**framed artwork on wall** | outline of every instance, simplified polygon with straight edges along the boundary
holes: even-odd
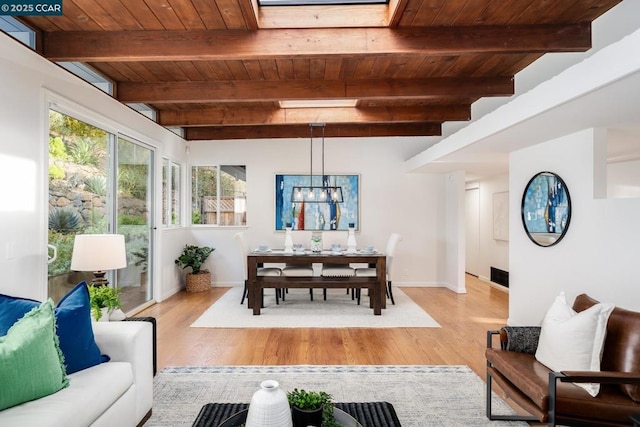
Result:
[[[571,200],[567,186],[560,176],[551,172],[540,172],[531,178],[527,185],[523,194],[521,212],[523,225],[526,233],[533,243],[545,247],[554,245],[560,242],[567,232],[571,217]]]
[[[508,208],[509,194],[508,192],[499,192],[493,194],[493,239],[496,240],[509,241],[509,212]]]
[[[285,230],[286,224],[291,223],[293,230],[309,230],[313,231],[348,230],[349,224],[353,223],[356,230],[359,230],[359,175],[313,175],[311,184],[309,175],[276,174],[275,179],[275,230]],[[338,203],[330,201],[324,202],[292,202],[292,194],[295,188],[312,186],[320,187],[324,184],[341,188],[343,201]]]

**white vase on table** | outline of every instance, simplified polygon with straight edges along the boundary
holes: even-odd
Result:
[[[274,380],[266,380],[261,383],[261,388],[254,393],[249,406],[245,426],[248,427],[293,427],[290,406],[285,392],[279,388],[279,383]]]
[[[292,227],[290,223],[286,223],[286,230],[284,246],[284,253],[287,254],[293,254],[293,246],[292,231]]]
[[[352,254],[356,253],[357,249],[357,244],[355,236],[355,224],[353,223],[349,223],[348,232],[347,244],[347,248],[346,253],[351,254]]]

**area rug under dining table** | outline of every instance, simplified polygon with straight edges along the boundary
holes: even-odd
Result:
[[[398,287],[394,289],[395,306],[389,300],[386,307],[379,316],[374,315],[366,295],[362,296],[360,305],[343,289],[328,289],[326,301],[321,289],[314,289],[314,300],[311,301],[308,289],[289,289],[285,300],[276,305],[274,289],[265,289],[264,306],[260,315],[253,315],[245,303],[241,305],[242,287],[232,287],[217,300],[193,323],[190,327],[227,328],[341,328],[345,327],[356,328],[427,327],[441,327],[436,321]]]
[[[260,383],[267,379],[276,380],[284,391],[300,388],[325,391],[332,395],[335,402],[357,402],[384,401],[392,404],[403,427],[460,426],[484,426],[495,425],[485,417],[484,396],[485,384],[469,367],[461,365],[285,365],[281,366],[221,366],[199,367],[166,367],[154,379],[154,395],[153,414],[144,426],[192,426],[204,404],[215,402],[220,403],[250,402],[253,393],[260,388]],[[492,400],[496,413],[514,413],[503,400],[494,394]],[[500,426],[528,426],[521,422],[499,422]]]

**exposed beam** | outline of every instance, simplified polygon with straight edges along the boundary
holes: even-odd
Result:
[[[504,53],[584,51],[591,47],[591,28],[590,23],[560,25],[494,26],[441,27],[401,29],[373,28],[321,29],[292,29],[251,31],[243,30],[157,31],[105,31],[53,32],[45,34],[43,54],[52,61],[106,62],[147,61],[239,60],[277,58],[316,57],[328,55],[350,57],[368,55],[411,54],[457,55],[487,53]]]
[[[247,28],[254,30],[258,29],[257,11],[259,7],[257,0],[238,0],[240,6],[243,12],[243,16],[247,25]]]
[[[239,139],[284,138],[309,138],[309,127],[307,123],[302,125],[270,125],[245,127],[233,126],[205,127],[191,127],[185,128],[185,140],[216,140]],[[325,132],[325,137],[381,137],[404,136],[441,136],[441,125],[437,123],[404,123],[400,124],[357,124],[326,125]]]
[[[438,97],[456,97],[512,96],[514,92],[513,78],[508,77],[494,77],[490,78],[439,78],[415,79],[333,80],[244,81],[191,81],[144,83],[122,82],[118,84],[117,98],[122,102],[129,103],[187,103],[252,101],[355,98],[416,99]]]
[[[391,29],[397,27],[403,14],[404,14],[406,8],[409,0],[390,0],[388,10],[388,25]]]
[[[163,126],[201,126],[220,125],[235,126],[293,124],[307,124],[313,122],[324,122],[333,124],[348,123],[424,122],[465,121],[470,119],[470,105],[446,105],[444,106],[409,107],[386,108],[382,107],[366,108],[298,108],[266,110],[262,108],[200,108],[186,111],[162,110],[157,111],[157,122]]]

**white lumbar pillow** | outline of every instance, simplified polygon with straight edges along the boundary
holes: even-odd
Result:
[[[535,356],[538,361],[554,371],[599,371],[607,324],[610,315],[614,308],[614,304],[599,303],[579,313],[575,312],[567,303],[564,291],[555,300],[545,315],[541,327],[539,342]],[[575,383],[594,397],[599,393],[600,384],[584,383]]]

